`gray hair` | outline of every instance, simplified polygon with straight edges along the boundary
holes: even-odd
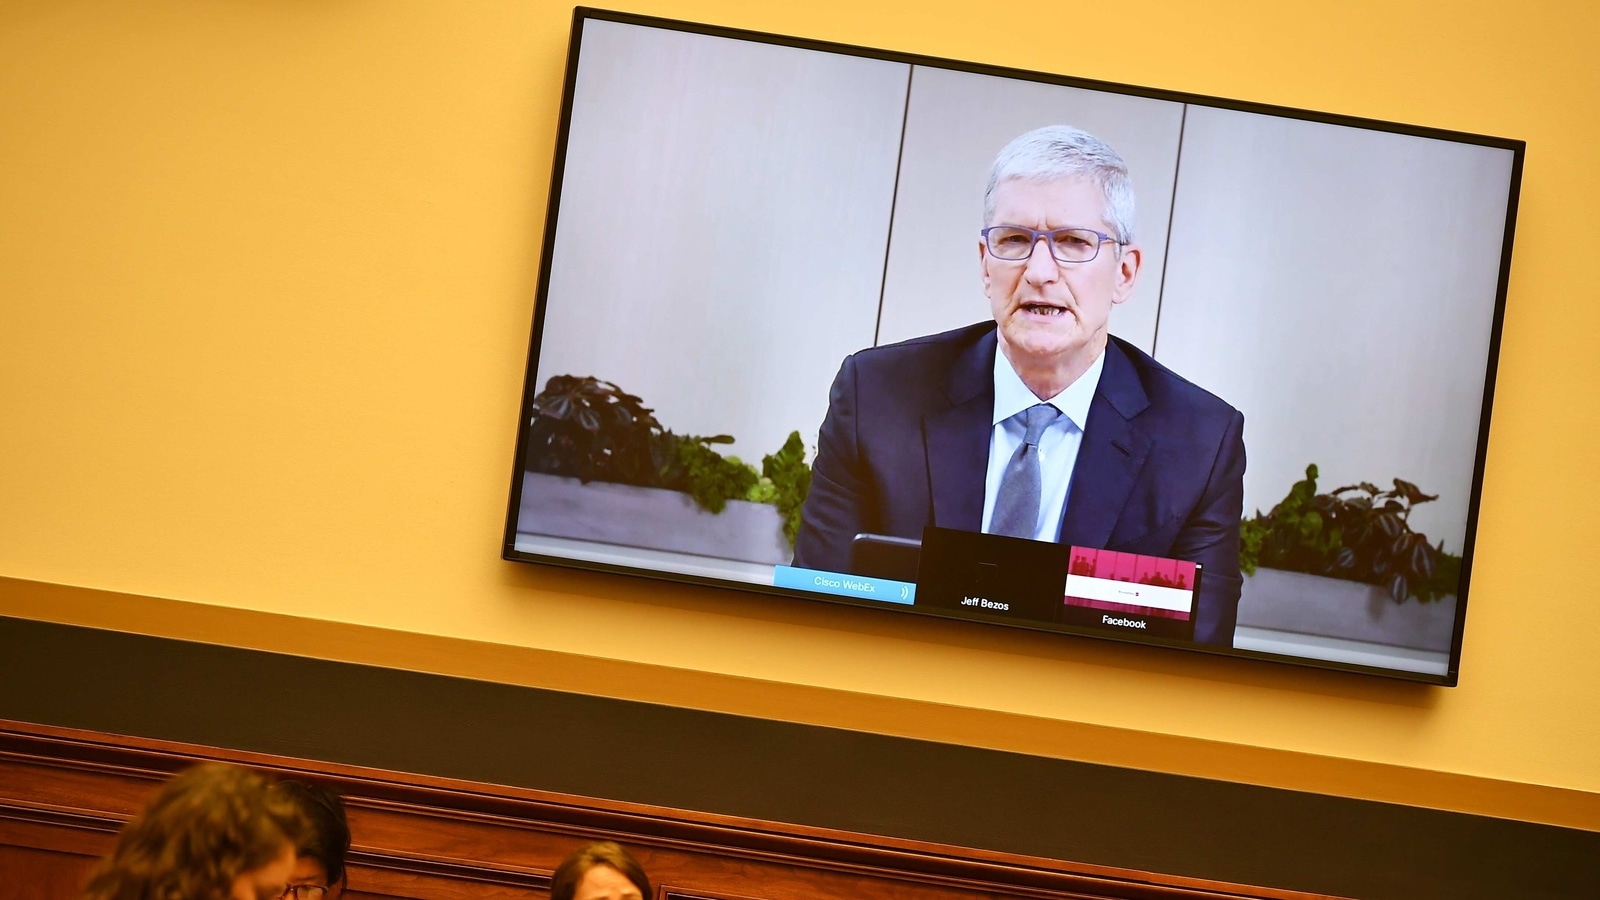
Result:
[[[1105,219],[1117,240],[1126,243],[1134,241],[1135,196],[1127,165],[1118,153],[1099,138],[1072,126],[1052,125],[1033,130],[1014,139],[1001,150],[994,161],[985,195],[984,226],[993,224],[996,189],[1003,182],[1016,179],[1040,181],[1072,177],[1087,177],[1101,187],[1106,200]]]

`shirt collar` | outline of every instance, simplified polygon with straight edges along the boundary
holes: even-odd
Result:
[[[1041,402],[1019,377],[1001,349],[996,347],[993,378],[995,391],[995,400],[992,424],[998,424]],[[1081,431],[1086,430],[1088,412],[1103,369],[1105,354],[1104,348],[1088,369],[1070,385],[1055,396],[1044,401],[1054,406]]]

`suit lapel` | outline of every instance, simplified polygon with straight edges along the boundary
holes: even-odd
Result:
[[[971,531],[981,531],[994,402],[993,368],[997,342],[992,328],[959,356],[952,368],[945,392],[952,405],[924,417],[924,435],[933,510],[933,525]]]
[[[1139,428],[1134,418],[1150,405],[1132,363],[1113,340],[1107,344],[1105,361],[1075,465],[1059,537],[1060,543],[1099,548],[1106,548],[1150,450],[1151,438]]]

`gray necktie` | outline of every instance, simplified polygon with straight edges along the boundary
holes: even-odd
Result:
[[[1003,472],[991,521],[990,533],[1032,538],[1036,531],[1041,499],[1041,479],[1038,443],[1044,431],[1059,415],[1059,410],[1048,404],[1038,404],[1026,410],[1026,430],[1023,442],[1014,453]]]

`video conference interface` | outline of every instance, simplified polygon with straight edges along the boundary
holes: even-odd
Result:
[[[774,586],[854,599],[910,605],[1004,622],[1019,620],[1124,634],[1186,640],[1193,638],[1193,615],[1202,567],[1192,562],[1145,555],[929,528],[922,544],[929,547],[929,560],[923,563],[919,548],[901,545],[916,561],[902,570],[911,580],[782,566],[774,567]],[[871,543],[872,535],[857,540]]]

